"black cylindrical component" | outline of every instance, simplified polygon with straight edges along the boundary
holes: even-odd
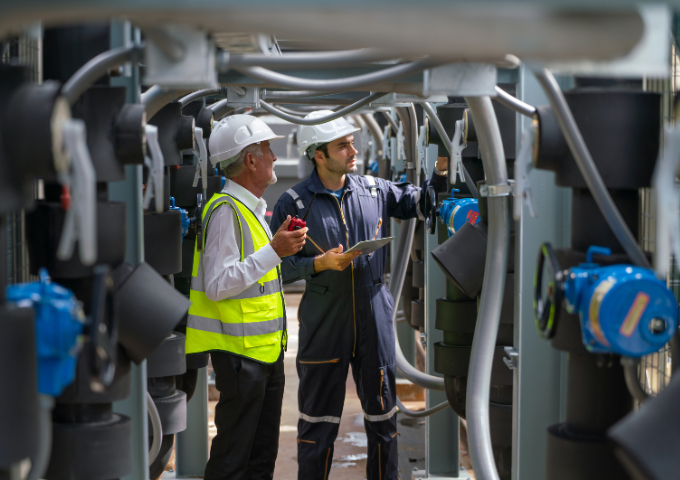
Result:
[[[25,84],[15,91],[5,106],[2,121],[2,136],[6,154],[17,163],[26,165],[32,171],[32,176],[49,180],[56,180],[55,162],[62,164],[66,161],[63,151],[63,141],[60,127],[62,123],[70,118],[70,108],[65,98],[60,95],[61,84],[53,81],[48,81],[42,84]],[[30,162],[21,160],[30,159]]]
[[[145,130],[146,122],[146,116],[144,105],[140,104],[126,104],[120,111],[116,119],[113,131],[114,135],[115,152],[119,160],[124,164],[143,164],[145,155],[147,151]]]
[[[144,212],[144,231],[145,261],[161,275],[168,275],[182,272],[182,237],[181,214],[176,210],[170,210],[160,213]]]
[[[180,375],[184,374],[186,370],[185,335],[177,332],[171,332],[147,359],[147,377],[150,378]]]
[[[595,245],[610,248],[613,253],[624,253],[624,250],[601,212],[589,190],[583,189],[573,189],[572,199],[571,244],[572,249],[585,252],[591,246]],[[639,195],[637,190],[608,190],[617,208],[631,232],[637,239],[639,230],[638,225],[640,213],[639,208]]]
[[[181,113],[182,107],[179,102],[173,102],[166,105],[151,118],[147,122],[158,127],[158,139],[164,159],[165,166],[182,165],[182,159],[181,150],[193,148],[194,131],[193,130],[194,121],[193,117],[184,117]]]
[[[532,128],[534,128],[536,133],[536,137],[534,145],[533,156],[534,166],[539,169],[555,171],[568,154],[569,148],[552,109],[549,105],[544,106],[537,106],[533,118]]]
[[[633,401],[626,386],[623,369],[620,363],[620,357],[612,355],[599,355],[570,353],[568,363],[567,404],[565,429],[568,433],[578,436],[604,436],[609,428],[633,410]]]
[[[0,470],[36,454],[39,442],[39,413],[37,383],[37,354],[35,342],[34,311],[32,307],[20,308],[8,304],[0,305],[0,324],[2,331],[0,338],[0,407]]]
[[[203,107],[196,116],[195,126],[202,129],[204,139],[208,139],[212,131],[212,123],[214,119],[214,114],[213,110],[209,108]]]
[[[410,322],[411,326],[416,328],[421,327],[425,328],[425,321],[424,300],[416,299],[411,301],[411,311]]]
[[[90,266],[83,265],[80,260],[78,243],[76,244],[72,258],[64,261],[57,259],[56,254],[61,237],[65,218],[65,212],[60,203],[55,202],[41,201],[37,205],[35,210],[26,215],[27,242],[28,246],[31,272],[35,275],[41,267],[46,267],[53,278],[68,279],[75,279],[92,276],[94,265]],[[96,264],[106,264],[115,267],[123,263],[125,255],[126,235],[125,204],[121,202],[97,202],[97,257]]]
[[[196,170],[196,165],[182,165],[170,168],[169,183],[170,187],[169,191],[171,196],[175,199],[175,205],[184,208],[197,207],[197,195],[203,193],[202,188],[202,181],[198,182],[197,186],[193,187],[193,181]],[[222,177],[214,175],[210,168],[208,170],[208,199],[212,198],[213,195],[222,189]]]
[[[83,120],[87,126],[87,143],[98,182],[107,182],[123,180],[125,176],[123,164],[117,156],[114,134],[114,126],[126,101],[126,87],[92,86],[85,91],[72,108],[73,116]]]

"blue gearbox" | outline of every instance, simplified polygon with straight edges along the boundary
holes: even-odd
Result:
[[[47,271],[43,268],[39,272],[39,282],[13,285],[7,287],[7,300],[22,306],[32,306],[36,312],[35,319],[36,347],[38,358],[38,389],[39,393],[56,397],[60,395],[64,388],[71,384],[75,377],[77,358],[82,345],[82,335],[86,317],[83,312],[81,304],[70,290],[50,281]]]
[[[460,191],[457,189],[451,189],[452,196],[442,202],[438,212],[443,221],[447,225],[448,237],[450,237],[466,223],[476,224],[479,219],[479,213],[478,200],[473,198],[455,198],[455,193]]]
[[[678,303],[664,282],[660,281],[651,270],[630,265],[600,266],[591,262],[593,253],[610,254],[609,249],[590,247],[587,256],[587,262],[567,270],[564,280],[564,291],[565,307],[569,313],[579,313],[581,322],[582,339],[587,349],[594,353],[615,353],[625,356],[637,358],[657,351],[665,345],[678,327]]]
[[[182,240],[185,237],[191,225],[191,219],[188,215],[188,211],[179,207],[175,207],[175,199],[171,195],[170,199],[171,203],[170,210],[178,210],[181,216]]]

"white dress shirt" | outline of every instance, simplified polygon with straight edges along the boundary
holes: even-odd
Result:
[[[241,263],[239,246],[240,242],[240,234],[237,220],[231,207],[227,205],[220,205],[213,212],[209,222],[207,236],[205,243],[203,263],[205,292],[207,297],[212,301],[219,301],[239,294],[255,283],[267,273],[281,263],[281,260],[269,243],[246,258]],[[267,232],[268,238],[273,238],[265,218],[266,200],[257,197],[240,185],[227,179],[225,186],[221,193],[226,193],[238,199],[251,210]]]

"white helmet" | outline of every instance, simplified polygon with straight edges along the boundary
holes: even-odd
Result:
[[[310,148],[325,144],[358,131],[361,129],[351,125],[348,121],[341,117],[340,118],[319,125],[309,126],[300,126],[297,133],[298,145],[298,153],[301,155],[306,152],[308,158],[313,158],[316,148]],[[327,116],[335,113],[330,110],[319,110],[308,114],[304,119],[312,119]]]
[[[209,138],[210,160],[213,165],[223,162],[222,169],[238,159],[238,154],[247,146],[265,141],[283,138],[277,135],[259,118],[247,115],[233,115],[225,118],[218,123],[213,130]]]

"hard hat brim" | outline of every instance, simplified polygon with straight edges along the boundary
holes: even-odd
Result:
[[[237,156],[240,152],[249,146],[255,144],[260,143],[264,141],[268,141],[285,138],[284,136],[276,135],[272,135],[247,145],[239,146],[229,150],[210,156],[210,160],[213,165],[217,164]],[[230,164],[236,161],[238,159],[234,158],[230,163]]]
[[[338,136],[332,136],[329,140],[322,142],[311,144],[312,145],[300,146],[298,148],[298,154],[301,155],[305,154],[311,147],[315,147],[315,145],[317,149],[319,147],[317,146],[326,144],[343,137],[357,132],[362,129],[354,127],[352,129],[337,135]]]

